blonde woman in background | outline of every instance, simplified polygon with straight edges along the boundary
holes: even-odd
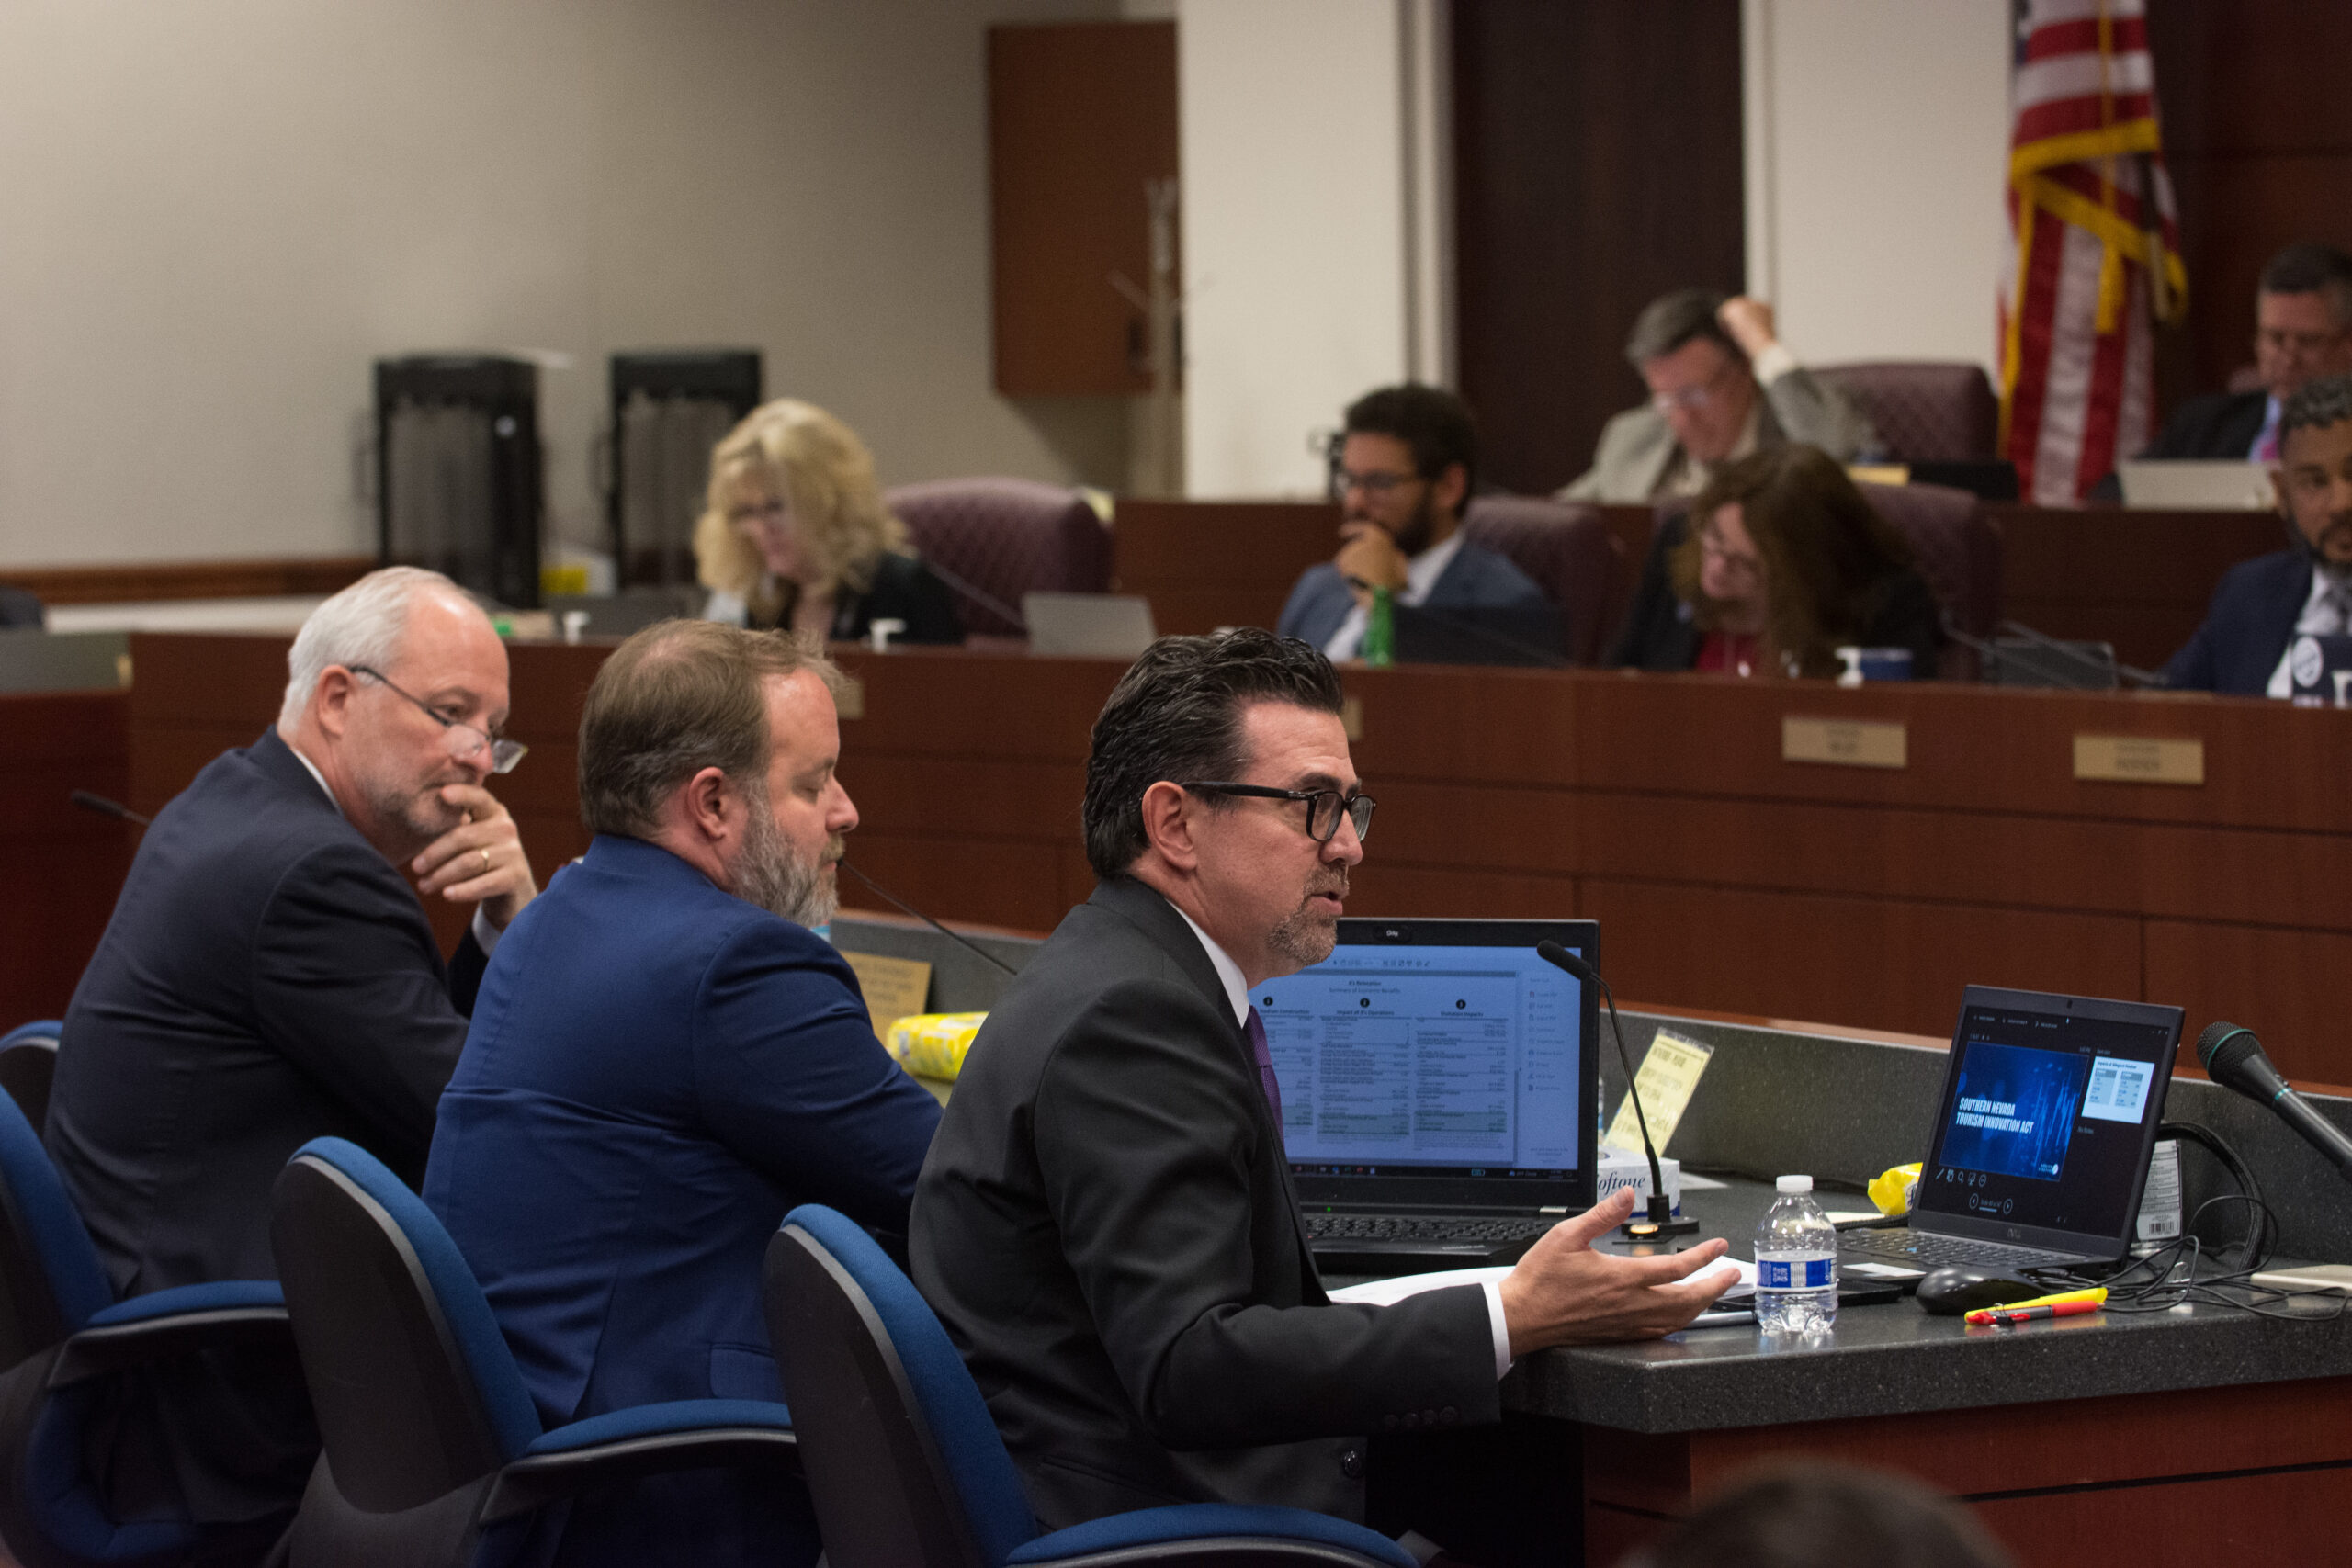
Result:
[[[693,538],[700,582],[713,591],[705,617],[763,629],[813,631],[833,641],[863,638],[876,619],[904,622],[898,641],[959,644],[965,636],[950,589],[908,551],[906,527],[884,504],[872,457],[854,433],[822,408],[782,398],[753,410],[714,450],[706,507]]]

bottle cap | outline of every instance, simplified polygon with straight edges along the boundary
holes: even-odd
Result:
[[[1781,1175],[1777,1179],[1777,1191],[1783,1194],[1809,1194],[1813,1190],[1813,1178],[1809,1175]]]

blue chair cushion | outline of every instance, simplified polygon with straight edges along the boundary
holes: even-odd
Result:
[[[93,1383],[53,1393],[36,1419],[25,1456],[24,1480],[29,1506],[53,1549],[87,1562],[105,1562],[169,1560],[186,1553],[198,1542],[196,1527],[183,1520],[151,1520],[117,1524],[90,1480],[83,1454],[84,1432],[98,1404],[98,1384]]]
[[[1017,1474],[980,1393],[934,1314],[907,1278],[862,1228],[831,1208],[811,1204],[796,1208],[786,1217],[786,1226],[797,1226],[832,1255],[867,1296],[901,1362],[940,1454],[956,1487],[983,1561],[1000,1564],[1039,1533]]]
[[[13,1100],[0,1093],[0,1179],[5,1181],[38,1252],[67,1334],[78,1331],[96,1313],[114,1303],[114,1292],[81,1218],[74,1209],[40,1138]]]
[[[86,1326],[107,1326],[181,1314],[258,1307],[283,1307],[283,1288],[275,1280],[234,1280],[177,1287],[134,1297],[91,1314]]]
[[[526,1457],[562,1452],[629,1438],[729,1427],[756,1427],[782,1431],[792,1430],[787,1406],[766,1401],[704,1399],[659,1403],[618,1410],[582,1419],[548,1432],[526,1449]]]
[[[1218,1504],[1195,1504],[1139,1510],[1097,1519],[1039,1537],[1010,1553],[1008,1564],[1039,1564],[1129,1547],[1214,1538],[1268,1538],[1306,1542],[1348,1550],[1390,1568],[1418,1568],[1415,1559],[1395,1541],[1365,1527],[1326,1515],[1290,1507]]]
[[[311,1140],[296,1152],[295,1158],[315,1157],[345,1176],[389,1215],[416,1256],[474,1383],[505,1461],[511,1462],[543,1435],[541,1424],[512,1355],[476,1279],[445,1228],[419,1197],[372,1156],[345,1139],[329,1137]]]

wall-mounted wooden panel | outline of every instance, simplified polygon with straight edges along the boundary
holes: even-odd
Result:
[[[135,847],[136,829],[71,805],[70,796],[76,789],[123,801],[128,792],[128,693],[114,691],[0,694],[0,859],[5,859],[9,897],[0,900],[0,1033],[28,1021],[62,1016],[85,963],[107,925]]]
[[[1151,276],[1147,182],[1177,178],[1176,26],[1169,21],[992,27],[988,39],[996,389],[1009,397],[1149,391],[1146,313],[1114,288],[1114,272],[1143,289]]]

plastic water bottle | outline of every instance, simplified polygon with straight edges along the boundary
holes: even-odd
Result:
[[[1826,1333],[1834,1323],[1838,1302],[1838,1247],[1834,1226],[1812,1197],[1813,1182],[1809,1175],[1783,1175],[1776,1182],[1779,1197],[1758,1228],[1754,1248],[1758,1270],[1756,1313],[1759,1325],[1765,1332],[1804,1335]]]

